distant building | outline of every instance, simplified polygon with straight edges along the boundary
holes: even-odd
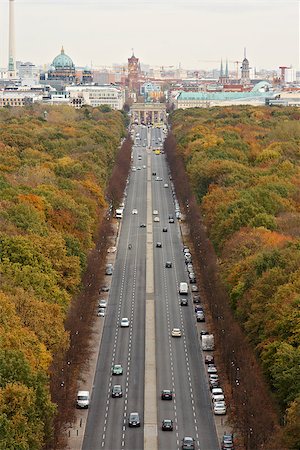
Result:
[[[125,91],[123,88],[112,86],[81,85],[75,86],[67,86],[66,89],[70,96],[70,104],[76,108],[79,108],[85,105],[96,107],[103,105],[109,106],[115,110],[120,110],[123,108],[125,101]]]
[[[0,93],[0,107],[21,107],[28,106],[34,103],[42,100],[42,94],[37,92],[21,91],[22,92],[14,91],[4,91]]]
[[[67,83],[72,83],[76,81],[75,66],[72,60],[69,56],[65,54],[63,46],[59,55],[55,57],[52,63],[48,72],[48,80],[61,80]]]
[[[144,96],[145,101],[157,100],[161,97],[162,93],[161,90],[161,86],[157,84],[155,84],[151,82],[145,82],[145,83],[141,85],[140,92],[140,94]]]
[[[220,68],[220,72],[219,81],[221,84],[228,84],[229,82],[229,77],[228,64],[228,60],[226,60],[226,64],[225,71],[223,69],[223,61],[221,60]]]
[[[18,66],[18,71],[19,77],[21,80],[21,84],[24,86],[31,86],[39,84],[39,70],[33,63],[29,62],[20,62]]]

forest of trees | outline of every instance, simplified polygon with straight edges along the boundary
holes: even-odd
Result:
[[[172,131],[176,140],[177,153],[182,157],[189,179],[195,193],[207,231],[217,253],[221,276],[228,292],[229,302],[257,355],[266,378],[281,410],[285,446],[293,450],[300,447],[300,290],[300,111],[292,108],[242,107],[178,110],[171,115]]]
[[[96,231],[106,206],[105,192],[109,178],[113,170],[120,141],[126,132],[123,114],[102,108],[75,110],[69,107],[45,107],[35,106],[30,108],[4,109],[0,112],[0,349],[0,450],[39,450],[51,436],[56,408],[50,397],[49,382],[49,369],[54,356],[65,353],[69,346],[69,335],[64,326],[71,299],[80,290],[82,275],[86,267],[87,255],[94,245]]]

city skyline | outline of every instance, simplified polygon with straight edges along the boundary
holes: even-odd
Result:
[[[67,54],[71,56],[76,66],[109,66],[115,63],[126,63],[132,48],[143,64],[178,67],[180,62],[183,68],[206,69],[220,66],[217,61],[224,60],[234,61],[243,59],[243,49],[247,47],[247,56],[252,67],[270,69],[277,69],[279,65],[292,65],[295,69],[299,69],[299,14],[300,10],[298,1],[231,1],[213,0],[209,1],[181,0],[128,0],[124,2],[119,0],[103,1],[87,0],[83,3],[76,0],[30,0],[15,0],[16,60],[29,61],[39,65],[51,62],[63,45]],[[8,60],[8,0],[1,0],[0,6],[1,41],[0,46],[0,66],[7,67]],[[234,64],[229,62],[229,69],[234,70]]]

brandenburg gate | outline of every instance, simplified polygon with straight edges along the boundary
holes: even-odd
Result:
[[[166,105],[163,103],[135,103],[130,107],[131,117],[131,123],[141,124],[142,123],[146,124],[150,123],[154,124],[163,123],[167,123],[166,109]]]

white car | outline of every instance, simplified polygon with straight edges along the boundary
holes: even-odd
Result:
[[[217,415],[225,415],[227,410],[226,405],[224,401],[218,401],[220,402],[215,402],[213,406],[214,414]]]
[[[158,215],[158,210],[153,210],[153,215]]]
[[[132,212],[133,215],[137,215],[138,214],[138,210],[137,209],[133,209]]]
[[[217,369],[215,365],[213,364],[208,364],[208,366],[207,370],[208,374],[213,373],[217,373]]]
[[[177,328],[173,328],[171,332],[171,336],[174,337],[181,337],[182,335],[181,329]]]
[[[165,183],[164,186],[164,188],[168,188],[169,187],[167,183]]]
[[[144,168],[142,169],[146,169],[146,165],[141,166]]]
[[[98,307],[101,308],[106,308],[107,306],[107,301],[105,299],[101,299],[98,304]]]
[[[132,172],[135,172],[136,171],[136,167],[132,167]]]
[[[154,222],[160,222],[160,220],[158,216],[157,215],[154,219]]]
[[[129,327],[129,319],[127,318],[122,318],[120,322],[120,326],[123,327]]]

